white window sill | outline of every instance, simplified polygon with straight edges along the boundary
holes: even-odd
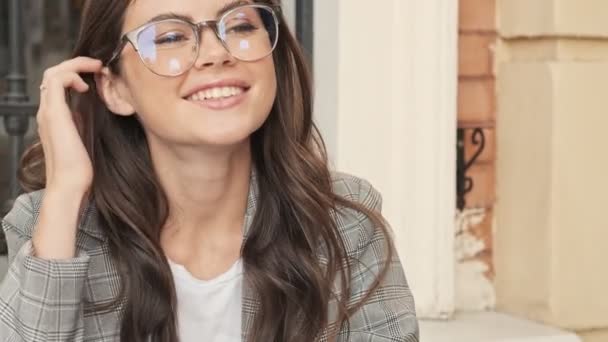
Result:
[[[445,321],[438,321],[424,320],[420,321],[421,340],[425,342],[458,342],[462,341],[473,342],[582,342],[582,339],[573,333],[564,331],[523,319],[495,312],[482,312],[480,313],[466,313],[457,314],[453,319]]]

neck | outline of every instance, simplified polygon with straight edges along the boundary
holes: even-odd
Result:
[[[252,163],[249,142],[247,141],[239,145],[220,150],[188,149],[177,150],[151,144],[150,149],[153,164],[161,184],[168,198],[170,212],[166,227],[168,229],[207,235],[220,235],[236,233],[241,231],[246,209]]]

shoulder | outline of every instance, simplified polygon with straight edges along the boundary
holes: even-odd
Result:
[[[332,213],[339,233],[344,242],[347,249],[347,254],[353,257],[357,257],[371,242],[378,239],[378,234],[383,234],[384,230],[378,227],[377,223],[384,224],[386,223],[373,220],[365,213],[352,207],[342,205],[337,207],[335,212]],[[383,220],[381,215],[382,197],[379,191],[367,180],[348,174],[335,171],[332,175],[334,193],[339,196],[357,205],[357,204],[372,212]],[[383,237],[384,240],[389,237]]]
[[[44,190],[40,190],[22,194],[17,197],[13,204],[12,208],[3,219],[3,226],[8,225],[12,228],[17,230],[22,236],[31,236],[35,225],[38,219],[40,208],[44,194]]]
[[[346,199],[360,204],[372,210],[381,211],[382,201],[381,193],[367,180],[347,173],[339,172],[332,172],[332,185],[334,193]]]

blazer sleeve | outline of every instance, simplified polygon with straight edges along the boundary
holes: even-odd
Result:
[[[74,342],[83,340],[84,330],[82,297],[89,264],[89,256],[82,252],[75,258],[64,260],[45,260],[34,256],[31,239],[31,233],[37,219],[37,208],[35,209],[29,194],[19,196],[11,210],[1,222],[7,239],[9,268],[0,286],[0,341],[18,342],[67,341]]]
[[[346,342],[419,342],[419,329],[415,311],[414,300],[406,279],[404,271],[398,255],[395,250],[388,271],[378,287],[371,295],[362,307],[352,315],[349,321],[350,327],[344,326],[339,334],[339,341]],[[357,251],[352,268],[351,288],[351,302],[357,302],[367,293],[387,259],[387,246],[392,243],[391,237],[384,234],[382,230],[375,228],[366,216],[362,215],[359,220],[362,227],[360,237],[356,243]],[[382,200],[380,193],[376,190],[365,180],[360,180],[358,201],[367,207],[380,212]]]

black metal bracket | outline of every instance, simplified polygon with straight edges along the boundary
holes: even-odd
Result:
[[[479,157],[484,150],[486,139],[482,128],[474,128],[471,137],[471,141],[474,146],[477,146],[477,149],[469,161],[465,161],[465,128],[458,128],[457,131],[457,208],[461,211],[465,208],[466,204],[465,195],[473,189],[474,183],[472,177],[466,175],[466,173]]]

